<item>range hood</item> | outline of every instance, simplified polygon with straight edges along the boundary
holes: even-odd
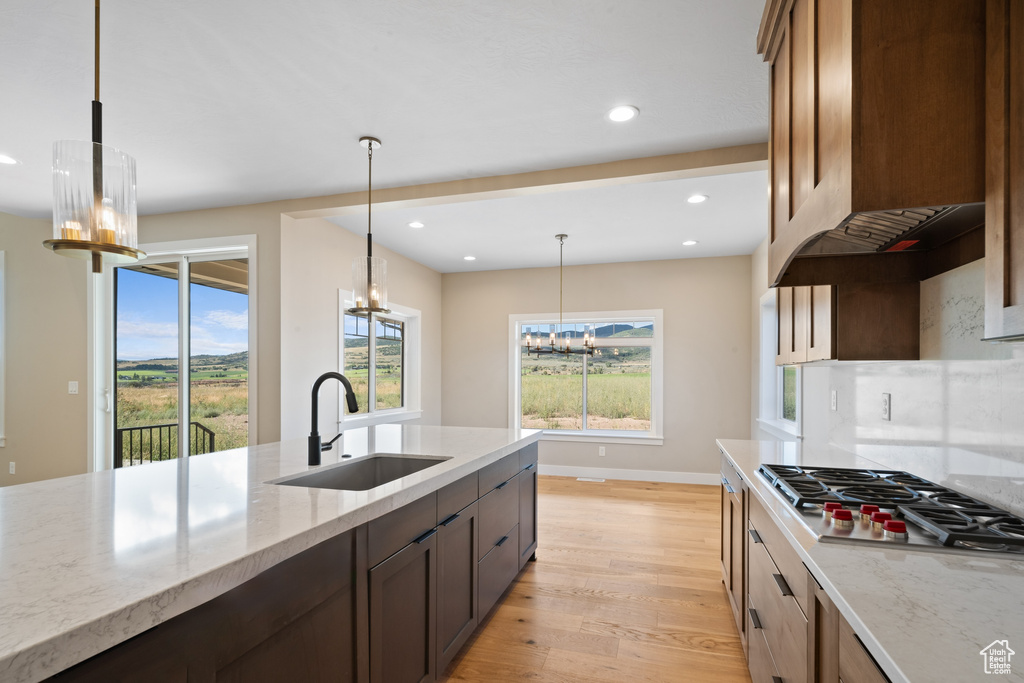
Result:
[[[985,202],[969,204],[859,213],[852,213],[837,227],[812,238],[795,256],[854,254],[906,251],[930,251],[976,228],[983,226],[985,221]]]

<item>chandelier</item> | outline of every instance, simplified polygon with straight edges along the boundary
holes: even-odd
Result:
[[[137,248],[137,221],[135,160],[121,150],[102,144],[102,106],[99,100],[100,0],[95,0],[95,86],[92,104],[92,142],[61,140],[53,144],[53,239],[44,241],[43,245],[59,254],[74,258],[91,260],[93,273],[102,273],[102,263],[119,265],[135,262],[146,255]]]
[[[596,350],[593,328],[584,332],[582,343],[576,346],[572,346],[572,332],[564,332],[564,336],[557,336],[554,331],[550,332],[547,346],[542,346],[540,337],[533,339],[531,333],[526,335],[524,345],[528,354],[558,354],[569,355],[573,354],[594,355]],[[563,332],[562,292],[563,272],[563,253],[566,234],[555,235],[560,244],[559,283],[559,335]]]
[[[387,272],[386,259],[372,256],[372,164],[373,150],[381,148],[381,141],[375,137],[365,136],[359,139],[359,144],[367,150],[368,164],[368,204],[367,253],[366,257],[357,257],[353,263],[353,299],[355,306],[347,310],[351,313],[363,314],[382,313],[389,313],[387,297]]]

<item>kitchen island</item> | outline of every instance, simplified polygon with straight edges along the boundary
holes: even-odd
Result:
[[[800,560],[841,613],[878,666],[891,681],[987,681],[985,649],[1008,644],[1011,650],[1024,644],[1024,615],[1019,608],[1024,591],[1024,558],[980,551],[913,550],[887,544],[878,547],[863,544],[819,541],[792,506],[773,491],[771,484],[756,471],[762,463],[817,467],[892,469],[892,453],[886,453],[889,467],[861,455],[832,447],[805,448],[793,442],[718,440],[719,448],[743,479],[749,505],[763,508]],[[1020,490],[1021,467],[1005,461],[980,483],[981,476],[962,475],[963,471],[980,471],[977,454],[967,460],[950,451],[938,456],[926,447],[907,447],[902,450],[908,461],[899,464],[937,482],[982,497],[988,489],[993,502],[1007,505],[1014,500],[1012,490]],[[1010,672],[999,674],[999,680],[1024,681],[1024,661],[1010,657]]]
[[[279,485],[267,482],[309,470],[305,439],[269,444],[122,469],[79,475],[0,489],[0,665],[0,681],[35,681],[44,679],[222,596],[319,545],[353,531],[503,461],[539,440],[538,430],[385,425],[347,431],[331,450],[325,452],[319,470],[377,453],[447,457],[436,465],[367,491],[345,491]]]

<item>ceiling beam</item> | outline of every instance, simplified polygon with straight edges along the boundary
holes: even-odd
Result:
[[[647,182],[701,177],[768,169],[768,143],[748,145],[547,170],[374,190],[374,208],[407,208],[530,195]],[[304,209],[283,213],[293,219],[322,218],[360,213],[365,210],[368,193],[362,191],[303,200]]]

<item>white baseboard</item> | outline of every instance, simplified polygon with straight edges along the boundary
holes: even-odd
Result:
[[[711,485],[719,485],[722,477],[718,474],[667,471],[633,470],[610,468],[576,467],[539,464],[538,469],[539,474],[544,475],[609,479],[618,480]]]

